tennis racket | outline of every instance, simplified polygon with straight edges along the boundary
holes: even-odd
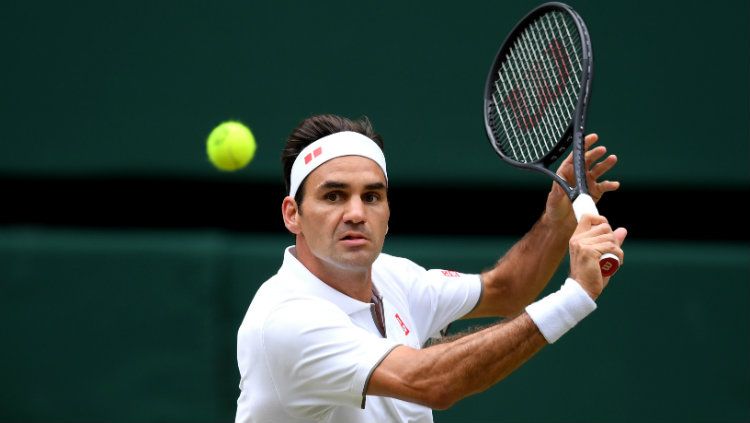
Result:
[[[486,132],[492,146],[503,160],[517,167],[541,172],[550,176],[563,188],[572,202],[575,215],[579,221],[583,214],[599,215],[596,206],[588,191],[586,180],[585,150],[583,136],[592,75],[592,52],[589,34],[583,19],[568,5],[552,1],[537,7],[519,22],[507,37],[495,57],[486,80],[484,95],[484,117]],[[576,186],[572,186],[549,168],[572,146]],[[616,272],[620,263],[616,255],[608,253],[599,258],[603,276],[610,276]]]

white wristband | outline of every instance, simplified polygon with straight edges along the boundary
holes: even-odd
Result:
[[[558,340],[563,335],[589,314],[597,308],[596,304],[578,282],[571,278],[567,278],[565,284],[557,291],[526,307],[526,311],[547,341],[551,344]]]

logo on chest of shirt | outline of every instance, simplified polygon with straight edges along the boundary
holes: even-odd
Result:
[[[397,312],[395,315],[396,320],[397,320],[401,327],[404,332],[404,335],[407,336],[410,332],[409,328],[407,327]]]
[[[441,270],[441,272],[444,276],[449,277],[457,277],[461,276],[461,273],[451,270]]]

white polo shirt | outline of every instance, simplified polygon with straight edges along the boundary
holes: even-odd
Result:
[[[381,254],[372,265],[372,279],[383,300],[386,331],[386,339],[382,337],[373,320],[369,303],[360,302],[335,290],[310,273],[293,255],[294,246],[285,250],[283,265],[278,272],[259,288],[238,331],[238,364],[241,376],[236,423],[259,422],[432,422],[432,409],[392,398],[364,395],[371,372],[397,344],[419,349],[429,338],[439,336],[439,331],[474,308],[481,296],[481,283],[478,275],[468,275],[446,270],[427,270],[406,259]]]

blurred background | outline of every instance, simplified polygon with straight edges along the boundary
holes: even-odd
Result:
[[[294,242],[283,227],[279,208],[284,195],[279,156],[285,139],[298,122],[312,114],[335,113],[354,118],[367,115],[385,139],[389,168],[392,219],[385,252],[407,256],[424,266],[478,272],[491,266],[541,215],[550,183],[543,175],[515,170],[498,159],[485,138],[480,103],[486,72],[499,45],[518,20],[540,1],[499,2],[197,1],[3,1],[0,7],[2,50],[0,113],[0,422],[229,422],[234,418],[239,379],[235,354],[237,330],[257,286],[277,271],[284,247]],[[750,243],[745,202],[750,194],[750,5],[741,0],[600,2],[584,0],[569,3],[587,20],[594,50],[594,79],[588,126],[621,161],[609,176],[622,182],[621,191],[606,196],[599,207],[613,225],[628,227],[625,264],[600,300],[598,311],[499,385],[434,415],[437,422],[750,422]],[[248,167],[235,173],[218,172],[207,161],[204,142],[212,127],[229,118],[249,124],[259,142],[256,157]],[[565,264],[547,290],[556,290],[565,277]]]

